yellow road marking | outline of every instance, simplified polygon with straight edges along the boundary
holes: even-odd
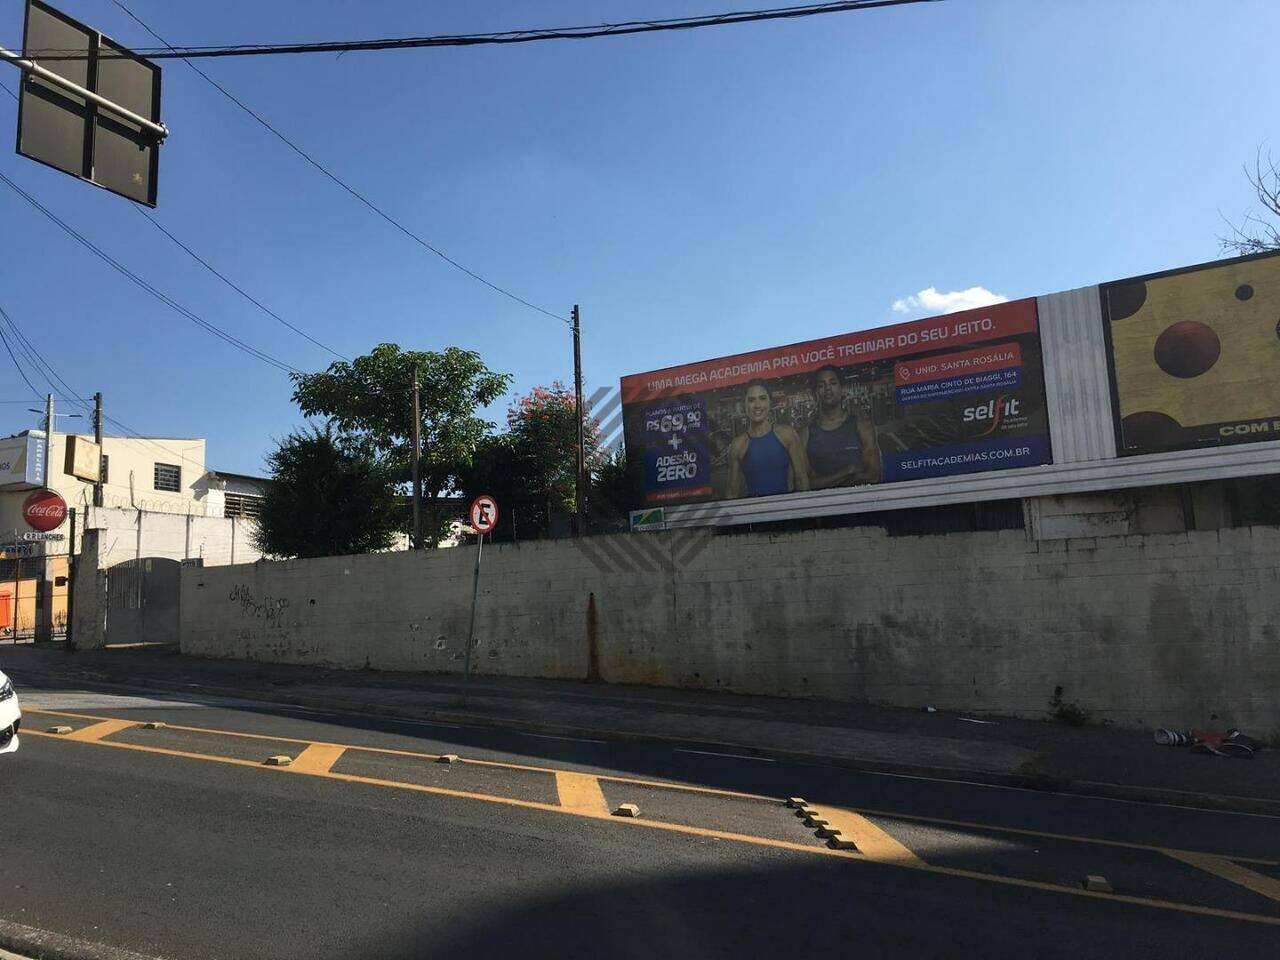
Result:
[[[992,824],[865,808],[858,808],[857,812],[867,816],[874,816],[895,820],[965,828],[1023,836],[1091,844],[1159,853],[1170,853],[1171,849],[1156,845],[1034,830]],[[1272,859],[1222,855],[1193,851],[1177,850],[1176,852],[1199,856],[1219,857],[1237,862],[1266,866],[1280,866],[1280,861]]]
[[[854,862],[877,862],[882,866],[902,868],[937,875],[963,878],[1021,888],[1200,915],[1258,923],[1280,927],[1280,917],[1275,917],[1127,895],[1102,893],[1051,883],[930,865],[917,859],[873,861],[857,852],[835,850],[814,844],[802,844],[750,835],[644,819],[601,817],[563,806],[426,785],[330,772],[302,775],[489,803],[593,819],[597,822],[720,839],[820,856],[836,857]],[[257,761],[201,754],[116,741],[100,740],[90,742],[97,746],[207,761],[287,774],[291,769],[263,766]],[[66,741],[66,736],[31,731],[28,735]]]
[[[311,774],[327,774],[346,750],[345,746],[321,743],[312,743],[301,752],[292,762],[289,766],[290,771]]]
[[[923,865],[922,861],[902,843],[862,815],[850,810],[822,805],[810,805],[810,809],[827,819],[831,828],[840,830],[843,837],[855,841],[858,851],[868,858],[877,862],[907,865]]]
[[[1219,854],[1169,848],[1148,844],[1034,830],[984,823],[865,808],[846,808],[849,812],[895,820],[950,826],[1022,836],[1050,839],[1166,854],[1186,854],[1190,856],[1212,857],[1231,861],[1266,866],[1280,866],[1280,860]],[[441,755],[387,748],[346,744],[330,744],[323,742],[210,728],[168,725],[164,729],[305,745],[317,744],[373,753],[434,761]],[[596,778],[603,782],[617,783],[780,804],[786,802],[779,798],[666,781],[655,781],[601,774]],[[560,772],[554,768],[487,760],[460,758],[459,763],[547,774]],[[104,721],[110,718],[39,708],[26,708],[27,713],[87,720]],[[76,739],[73,734],[63,739]]]
[[[1237,884],[1272,900],[1280,901],[1280,881],[1254,871],[1221,857],[1167,850],[1169,856]]]
[[[114,719],[107,719],[94,724],[75,730],[73,733],[62,736],[66,739],[81,742],[96,742],[109,735],[137,725],[137,722]]]
[[[293,744],[320,744],[373,753],[434,761],[440,758],[439,754],[360,745],[340,744],[270,735],[257,734],[211,728],[166,724],[165,730],[217,735]],[[655,781],[602,774],[596,777],[604,781],[774,803],[781,803],[777,798],[762,795],[663,781]],[[460,757],[458,763],[546,774],[558,773],[557,769],[540,766]],[[27,713],[98,721],[105,718],[62,711],[30,708]]]
[[[598,780],[595,776],[558,770],[555,775],[558,795],[561,806],[585,814],[596,816],[609,816],[609,809]]]

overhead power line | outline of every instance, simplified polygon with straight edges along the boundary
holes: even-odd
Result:
[[[330,170],[319,161],[187,58],[177,54],[188,66],[213,87],[324,176],[404,235],[451,266],[496,292],[526,307],[567,324],[571,322],[567,318],[541,307],[494,283],[453,258],[399,221]],[[112,2],[168,50],[177,50],[119,0]]]
[[[154,297],[198,326],[236,348],[286,373],[302,373],[299,369],[254,347],[210,322],[205,320],[161,291],[108,254],[59,218],[30,194],[1,172],[0,180],[93,254]]]
[[[81,395],[64,379],[57,373],[9,314],[0,307],[0,318],[8,327],[20,351],[36,371],[49,385],[51,391],[62,401],[79,404],[92,419],[94,407],[89,399]],[[139,440],[167,457],[175,457],[204,469],[203,463],[186,457],[182,452],[156,443],[154,438],[148,437],[116,418],[104,412],[103,419],[113,424],[131,438]],[[4,333],[4,327],[0,324],[0,337],[8,348],[8,340]],[[44,397],[32,387],[34,395],[43,402]],[[27,375],[18,367],[25,380]],[[31,402],[27,401],[0,401],[5,402]]]
[[[19,363],[2,328],[0,328],[0,338],[14,365],[20,375],[32,391],[34,397],[40,400],[40,395]],[[8,321],[8,316],[1,307],[0,314]]]
[[[92,408],[87,400],[81,396],[57,373],[9,314],[0,308],[0,317],[8,327],[20,352],[36,373],[48,384],[51,391],[61,400],[78,403],[92,414]]]
[[[350,360],[342,354],[318,340],[277,314],[219,271],[162,225],[158,220],[139,205],[135,205],[134,209],[174,243],[212,274],[263,312],[300,336],[342,360]]]
[[[843,0],[836,2],[732,12],[691,17],[555,28],[538,28],[491,33],[461,34],[282,44],[244,44],[225,46],[203,46],[144,48],[132,51],[151,59],[208,58],[370,51],[517,44],[553,40],[579,40],[673,31],[786,19],[941,1],[937,0]],[[26,52],[28,56],[45,60],[86,58],[83,51],[49,49]]]

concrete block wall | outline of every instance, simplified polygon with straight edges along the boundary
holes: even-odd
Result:
[[[178,560],[201,559],[207,564],[243,563],[258,560],[262,555],[253,542],[254,522],[241,519],[164,513],[123,508],[89,508],[85,512],[84,530],[99,530],[101,559],[104,568],[140,557],[161,557]]]
[[[1252,528],[1036,541],[1017,531],[892,539],[876,528],[719,536],[686,561],[688,532],[645,535],[662,560],[639,571],[630,535],[611,538],[616,569],[603,569],[571,540],[485,547],[473,666],[481,674],[585,679],[593,659],[605,681],[947,708],[1043,717],[1058,687],[1063,701],[1125,726],[1239,724],[1255,732],[1280,731],[1280,529]],[[182,579],[182,649],[198,655],[399,670],[460,671],[467,629],[474,550],[460,549],[183,570]]]

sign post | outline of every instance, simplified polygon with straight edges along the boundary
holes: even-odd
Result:
[[[21,538],[25,541],[43,541],[62,540],[63,535],[53,532],[65,522],[68,510],[65,500],[55,491],[46,488],[33,491],[24,501],[22,509],[24,520],[35,532],[24,532]],[[42,571],[38,589],[37,616],[35,639],[39,641],[52,640],[52,582],[49,576],[48,545],[42,552]],[[48,451],[46,450],[46,470],[48,461]]]
[[[490,495],[481,495],[472,502],[469,513],[470,524],[478,534],[477,551],[473,579],[473,591],[468,635],[465,653],[464,670],[461,698],[461,705],[466,705],[472,654],[480,572],[484,535],[492,531],[496,525],[499,513],[496,501]]]

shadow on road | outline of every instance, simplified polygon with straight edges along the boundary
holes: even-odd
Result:
[[[975,883],[868,865],[833,862],[772,869],[686,870],[617,884],[576,877],[570,890],[546,896],[533,891],[508,900],[480,902],[468,919],[425,915],[416,923],[377,935],[342,960],[454,960],[458,958],[722,958],[969,957],[998,958],[1057,957],[1196,958],[1208,956],[1261,957],[1272,955],[1274,928],[1118,905],[1012,888],[975,889]]]

